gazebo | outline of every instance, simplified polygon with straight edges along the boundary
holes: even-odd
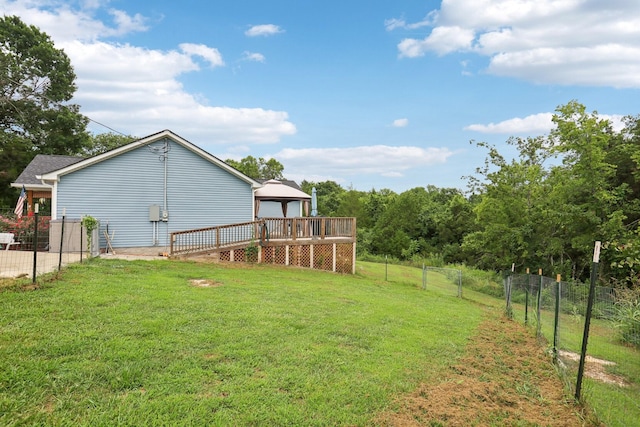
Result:
[[[309,208],[311,200],[311,196],[298,189],[291,185],[288,185],[278,180],[273,179],[263,182],[263,187],[256,190],[254,194],[255,204],[255,216],[259,218],[260,203],[265,201],[274,202],[281,202],[283,217],[287,217],[288,202],[297,201],[303,204],[302,205],[305,217],[309,215]],[[294,182],[293,185],[298,186]]]

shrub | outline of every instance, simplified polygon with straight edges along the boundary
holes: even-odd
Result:
[[[615,306],[615,326],[620,330],[622,343],[623,342],[640,348],[640,288],[633,290],[618,290]]]
[[[29,249],[33,243],[35,219],[35,215],[31,215],[18,218],[16,217],[0,216],[0,232],[13,233],[16,241],[22,242],[22,249]],[[42,245],[46,246],[48,239],[48,233],[50,222],[50,216],[39,216],[38,219],[39,247]]]

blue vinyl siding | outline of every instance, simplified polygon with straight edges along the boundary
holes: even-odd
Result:
[[[135,149],[63,176],[58,184],[57,201],[58,216],[62,215],[62,209],[66,208],[67,218],[78,218],[84,215],[90,215],[101,221],[101,248],[106,243],[102,234],[108,222],[110,234],[115,232],[113,247],[136,247],[153,245],[153,224],[149,219],[149,207],[157,204],[162,212],[164,203],[164,162],[162,158],[162,148],[166,140],[170,149],[167,156],[167,208],[170,219],[166,222],[158,221],[158,246],[168,246],[168,232],[248,221],[252,221],[253,194],[251,185],[183,146],[170,139],[163,139]]]

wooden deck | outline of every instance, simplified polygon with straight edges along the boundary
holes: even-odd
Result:
[[[299,218],[265,218],[250,222],[175,232],[170,234],[169,257],[209,254],[214,255],[225,261],[251,261],[290,265],[348,273],[355,273],[356,218],[333,218],[301,217]]]

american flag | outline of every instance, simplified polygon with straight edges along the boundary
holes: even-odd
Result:
[[[23,213],[24,204],[27,197],[24,185],[23,186],[20,195],[18,199],[16,207],[14,211],[18,218],[21,218]]]

